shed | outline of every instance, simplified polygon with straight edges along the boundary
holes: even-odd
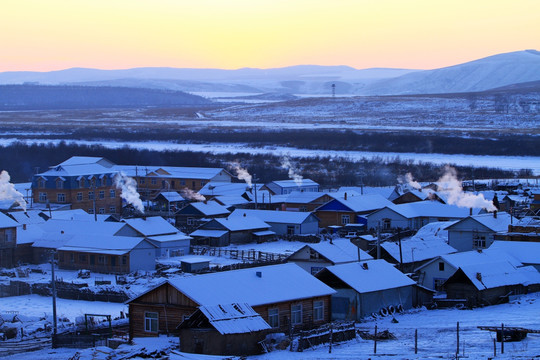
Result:
[[[243,356],[259,354],[263,351],[259,342],[264,340],[266,333],[272,328],[248,303],[233,303],[231,304],[221,304],[209,306],[201,306],[187,319],[182,322],[178,327],[180,331],[180,351],[185,352],[212,355],[230,355]]]
[[[204,270],[208,270],[210,265],[210,259],[205,257],[197,256],[184,256],[181,260],[181,267],[182,271],[188,273],[192,273]]]

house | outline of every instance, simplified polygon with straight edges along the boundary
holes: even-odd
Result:
[[[120,274],[133,272],[139,270],[155,270],[155,251],[156,246],[149,241],[141,237],[107,236],[105,235],[97,236],[90,234],[80,234],[72,237],[57,249],[58,253],[58,264],[59,268],[72,270],[85,269],[92,271],[104,273],[115,273]]]
[[[319,184],[312,180],[308,179],[303,179],[299,180],[287,180],[273,181],[264,185],[260,190],[266,190],[270,191],[274,195],[279,195],[288,194],[294,191],[307,192],[319,192]]]
[[[34,175],[32,181],[33,204],[48,204],[46,203],[71,204],[72,209],[83,209],[91,213],[95,211],[99,213],[120,213],[122,208],[121,190],[116,187],[114,179],[116,175],[121,173],[134,179],[137,186],[137,192],[146,200],[154,199],[161,191],[170,192],[176,190],[197,191],[209,182],[230,182],[232,177],[225,169],[218,168],[174,167],[118,165],[102,157],[94,157],[74,156],[44,172]]]
[[[258,218],[272,227],[269,229],[279,235],[317,234],[319,229],[319,220],[315,215],[309,212],[278,211],[264,210],[259,210],[237,209],[228,218],[245,217]]]
[[[245,183],[219,182],[208,182],[203,188],[199,190],[199,193],[209,200],[217,196],[241,196],[247,199],[248,194],[252,193],[254,185],[251,187]]]
[[[278,195],[274,197],[275,201],[281,200],[283,205],[281,210],[290,211],[311,212],[330,201],[333,199],[330,195],[325,193],[319,192],[300,192],[296,191],[290,193],[286,195]]]
[[[155,257],[181,256],[189,253],[191,237],[181,232],[162,217],[156,216],[155,217],[137,218],[125,219],[124,222],[137,232],[135,236],[139,236],[143,237],[156,246],[156,253]],[[116,234],[122,235],[122,231]],[[126,236],[133,236],[133,235],[126,234]]]
[[[219,218],[229,216],[230,212],[227,208],[214,201],[207,201],[203,202],[194,202],[189,204],[175,213],[176,222],[176,226],[186,232],[191,232],[201,225],[203,223],[215,218]]]
[[[180,331],[180,351],[185,352],[212,355],[230,355],[243,356],[260,354],[262,350],[259,342],[263,341],[266,335],[271,328],[269,324],[246,303],[234,303],[232,304],[221,304],[209,306],[201,306],[187,319],[182,322],[178,327]]]
[[[330,241],[322,241],[318,243],[313,243],[307,244],[293,253],[287,258],[287,262],[294,263],[313,275],[314,275],[324,268],[329,266],[352,262],[370,260],[374,258],[360,249],[348,239],[335,239]]]
[[[342,193],[346,192],[348,193],[355,192],[361,195],[370,195],[377,194],[382,196],[387,199],[391,196],[395,188],[391,186],[377,187],[367,186],[345,186],[339,188],[337,192]]]
[[[393,204],[375,211],[366,216],[368,229],[375,229],[379,227],[383,230],[402,229],[406,229],[417,230],[429,223],[434,222],[450,221],[462,219],[472,214],[478,214],[482,209],[472,209],[443,204],[437,201],[422,201],[395,205]]]
[[[507,253],[502,251],[474,250],[473,251],[461,252],[444,255],[437,257],[418,267],[415,272],[418,276],[418,284],[437,291],[442,291],[444,282],[449,278],[461,267],[480,264],[492,264],[496,263],[507,262],[514,267],[518,267],[523,265],[516,259]]]
[[[531,242],[509,241],[494,241],[489,248],[484,251],[489,252],[494,250],[507,253],[513,257],[526,266],[534,266],[540,272],[540,242]]]
[[[240,216],[234,216],[236,217],[220,218],[213,219],[208,222],[203,224],[196,230],[189,235],[194,238],[196,244],[200,245],[221,246],[226,246],[232,244],[238,244],[254,242],[266,237],[276,235],[270,229],[270,225],[259,219],[254,217]]]
[[[161,192],[154,198],[153,203],[152,210],[161,212],[169,214],[173,214],[179,209],[183,208],[189,202],[181,194],[175,191],[164,191],[166,192]]]
[[[498,304],[509,301],[509,297],[539,291],[540,289],[540,273],[533,266],[517,267],[505,261],[500,262],[486,263],[465,265],[460,267],[443,285],[449,299],[466,299],[468,306],[472,307]]]
[[[15,263],[14,258],[15,250],[17,242],[17,228],[21,226],[20,224],[8,216],[0,212],[0,267],[13,267]]]
[[[365,216],[372,212],[385,207],[394,205],[388,200],[379,194],[369,195],[362,195],[352,192],[346,192],[342,193],[329,193],[334,199],[319,207],[315,210],[315,214],[320,220],[320,227],[325,228],[329,226],[340,226],[352,223],[366,224]]]
[[[484,249],[490,246],[494,239],[495,234],[499,232],[506,231],[512,220],[510,214],[503,212],[495,212],[490,214],[484,214],[469,216],[457,221],[445,229],[448,231],[448,244],[458,251],[467,251],[475,249]]]
[[[384,260],[369,260],[371,261],[349,263],[326,267],[314,276],[338,292],[332,296],[332,320],[352,320],[359,321],[372,314],[387,314],[394,311],[412,308],[415,282]]]
[[[528,216],[530,217],[525,217],[517,221],[517,219],[512,219],[511,223],[508,227],[507,231],[496,234],[495,237],[499,239],[511,241],[536,242],[540,242],[540,218],[536,217],[532,217]]]
[[[171,279],[143,293],[128,301],[130,317],[130,337],[154,336],[173,333],[178,325],[196,311],[198,307],[222,304],[247,303],[276,331],[288,331],[291,325],[296,329],[310,328],[330,321],[330,296],[336,292],[294,264],[275,265],[221,272]]]
[[[253,205],[251,201],[242,196],[234,195],[218,195],[213,198],[216,202],[231,211],[238,208],[248,208]]]
[[[405,273],[412,273],[418,267],[432,259],[440,256],[456,252],[457,250],[447,244],[448,234],[444,229],[453,222],[436,222],[428,224],[423,227],[413,236],[401,240],[401,242],[395,241],[387,241],[380,244],[380,248],[381,258],[393,264],[398,264],[399,269]],[[373,256],[376,252],[376,248],[369,253]]]

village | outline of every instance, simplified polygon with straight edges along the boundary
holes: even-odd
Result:
[[[417,182],[410,173],[403,174],[392,187],[359,186],[324,189],[289,165],[289,177],[261,184],[238,162],[219,168],[120,165],[99,157],[74,156],[33,175],[31,183],[11,183],[7,168],[0,176],[0,348],[8,355],[38,349],[69,348],[75,360],[75,349],[124,349],[123,358],[135,358],[145,352],[131,344],[144,343],[153,337],[164,348],[152,350],[154,358],[184,359],[187,353],[234,357],[251,356],[272,359],[271,355],[320,349],[331,353],[333,347],[361,344],[364,355],[377,356],[377,341],[390,341],[397,336],[387,329],[396,324],[432,319],[435,314],[448,314],[431,327],[455,328],[454,359],[466,350],[454,313],[521,304],[539,304],[537,293],[540,289],[540,186],[537,179],[462,179],[450,165],[438,182]],[[484,316],[485,322],[467,325],[497,336],[485,345],[485,354],[504,353],[504,342],[539,341],[540,325],[512,318]],[[425,358],[436,352],[427,345],[417,346],[416,334],[408,350],[396,354]],[[514,349],[513,358],[528,351],[507,345],[507,351]]]

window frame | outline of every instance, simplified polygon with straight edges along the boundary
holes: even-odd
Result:
[[[270,308],[272,309],[268,309],[268,324],[273,328],[279,328],[279,308]]]
[[[294,325],[301,325],[302,323],[303,312],[303,308],[301,303],[297,304],[291,304],[291,324]]]
[[[314,321],[323,321],[324,319],[324,301],[322,300],[314,300],[313,303],[313,317]]]
[[[144,311],[144,331],[150,333],[158,333],[159,329],[159,313],[155,312]]]

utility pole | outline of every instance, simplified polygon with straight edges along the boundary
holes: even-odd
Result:
[[[255,209],[258,209],[257,189],[256,182],[258,179],[256,178],[256,174],[253,174],[252,178],[253,182],[252,186],[254,187],[255,205]]]
[[[401,235],[401,231],[402,230],[398,229],[398,239],[399,245],[400,263],[400,271],[403,271],[403,263],[402,248]]]
[[[379,221],[377,228],[377,259],[379,259],[381,258],[380,241],[380,223]]]
[[[51,251],[51,274],[52,278],[51,282],[52,286],[52,294],[53,316],[53,327],[52,348],[56,348],[57,325],[56,299],[56,292],[55,269],[55,260],[54,262],[55,255],[54,251]]]

